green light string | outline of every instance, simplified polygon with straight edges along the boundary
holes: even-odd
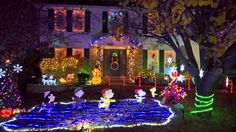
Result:
[[[213,94],[209,96],[203,96],[199,95],[196,91],[196,94],[195,95],[200,98],[207,99],[211,98],[215,95]]]
[[[195,99],[197,103],[195,103],[195,105],[198,110],[191,111],[190,113],[201,113],[208,112],[213,110],[212,105],[214,101],[213,96],[214,98],[214,94],[213,94],[209,96],[205,96],[199,95],[196,91],[196,97]]]

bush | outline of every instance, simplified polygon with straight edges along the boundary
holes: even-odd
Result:
[[[153,71],[149,69],[144,69],[139,72],[139,76],[142,78],[151,78],[155,76]]]
[[[85,58],[83,63],[79,70],[79,74],[88,74],[89,75],[89,79],[87,80],[91,80],[92,78],[92,69],[90,65],[89,64],[89,60],[86,58]]]
[[[53,75],[55,79],[60,80],[58,79],[62,78],[66,79],[69,73],[70,74],[75,74],[78,69],[78,60],[73,57],[67,57],[69,58],[64,58],[60,60],[59,58],[45,58],[41,61],[40,66],[40,67],[42,74],[51,75]]]

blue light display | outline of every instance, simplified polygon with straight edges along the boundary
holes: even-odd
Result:
[[[127,99],[125,100],[118,100],[110,105],[109,110],[99,109],[98,106],[98,101],[89,101],[82,103],[68,102],[70,103],[56,103],[46,108],[40,112],[38,111],[44,106],[38,105],[34,107],[27,113],[22,113],[18,115],[9,121],[3,123],[0,125],[6,129],[4,130],[47,130],[60,129],[67,128],[85,121],[93,127],[91,128],[112,127],[125,127],[125,125],[135,124],[148,125],[162,125],[167,124],[174,115],[170,109],[165,106],[161,106],[159,101],[155,100],[146,100],[142,103],[138,103],[135,99]]]

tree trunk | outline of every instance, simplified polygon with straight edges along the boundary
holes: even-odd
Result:
[[[214,95],[214,91],[216,87],[217,87],[219,83],[221,78],[222,78],[222,69],[220,68],[211,68],[213,69],[208,71],[210,72],[206,72],[204,77],[197,82],[196,85],[196,89],[195,106],[195,110],[191,111],[191,113],[208,118],[210,118],[213,109]]]

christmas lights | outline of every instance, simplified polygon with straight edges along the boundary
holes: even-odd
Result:
[[[1,73],[0,74],[0,107],[0,111],[4,112],[2,113],[7,113],[11,114],[11,112],[9,112],[9,109],[20,106],[21,102],[20,94],[17,88],[16,79],[16,73],[18,73],[18,71],[17,70],[13,70],[15,69],[14,65],[6,64],[7,65],[2,65],[1,69],[0,67],[0,72],[3,72]]]
[[[47,131],[61,129],[73,130],[82,128],[75,128],[83,124],[87,124],[83,126],[85,129],[89,128],[93,129],[100,128],[125,127],[132,127],[144,125],[164,125],[170,122],[174,115],[170,108],[161,105],[158,100],[144,100],[144,104],[137,103],[135,99],[128,99],[124,100],[118,100],[110,105],[110,110],[105,110],[97,108],[98,100],[92,100],[88,102],[81,103],[79,108],[72,107],[74,102],[63,103],[65,102],[55,103],[50,111],[44,110],[41,112],[37,112],[42,106],[37,105],[32,108],[28,113],[21,113],[15,117],[8,121],[0,124],[5,130],[10,131]]]
[[[0,78],[5,77],[6,71],[5,71],[2,69],[0,69]]]
[[[150,89],[151,94],[154,99],[156,95],[157,95],[156,92],[156,87],[154,87]]]
[[[203,76],[204,71],[201,69],[200,69],[199,73],[199,77],[202,78]]]
[[[55,21],[55,31],[61,32],[65,32],[66,30],[66,10],[64,9],[55,9],[54,11],[55,17],[54,15]]]
[[[84,21],[85,15],[85,10],[83,9],[77,9],[73,10],[73,32],[84,32],[84,23],[85,19]]]
[[[197,109],[198,110],[194,110],[190,112],[193,113],[201,113],[208,112],[213,110],[212,105],[214,101],[213,96],[214,98],[214,94],[213,94],[209,96],[205,96],[199,95],[196,91],[196,95],[195,99],[196,101],[195,105]]]
[[[55,72],[59,67],[59,62],[58,58],[43,58],[43,59],[40,64],[40,68],[43,74],[49,74]]]
[[[134,73],[135,67],[135,63],[134,54],[132,50],[127,50],[129,58],[128,59],[128,71],[127,71],[129,82],[134,83],[135,81],[135,77]]]
[[[175,105],[179,103],[181,98],[183,98],[187,95],[183,87],[179,87],[177,84],[177,81],[183,82],[184,81],[184,77],[183,75],[179,75],[178,77],[178,74],[177,67],[174,66],[170,67],[170,63],[172,62],[171,59],[171,57],[168,57],[168,63],[169,63],[167,67],[169,69],[167,70],[166,70],[170,77],[171,78],[167,80],[170,80],[170,82],[168,86],[161,92],[161,96],[164,96],[162,100],[162,103],[169,105]]]
[[[185,70],[185,66],[182,64],[180,67],[180,71],[183,72]]]
[[[58,58],[43,58],[42,62],[40,64],[40,68],[43,74],[48,75],[54,76],[54,80],[52,79],[50,80],[53,80],[53,84],[56,84],[56,80],[57,80],[62,84],[73,84],[75,79],[74,78],[74,74],[77,70],[78,66],[78,60],[76,58],[72,57],[67,57],[69,58],[62,58],[61,60]],[[45,76],[42,76],[42,81],[44,81],[46,83],[47,80]]]
[[[92,70],[93,77],[91,81],[91,82],[93,85],[97,85],[101,84],[102,81],[101,76],[102,76],[101,72],[98,68],[94,68],[93,72]]]
[[[136,40],[133,38],[127,35],[123,35],[119,38],[125,40],[126,40],[135,45],[135,46],[139,46],[142,44],[137,40]],[[94,41],[92,41],[90,42],[90,46],[92,46],[92,47],[96,44],[103,40],[104,39],[108,38],[112,38],[115,37],[110,34],[107,34],[103,36]]]

